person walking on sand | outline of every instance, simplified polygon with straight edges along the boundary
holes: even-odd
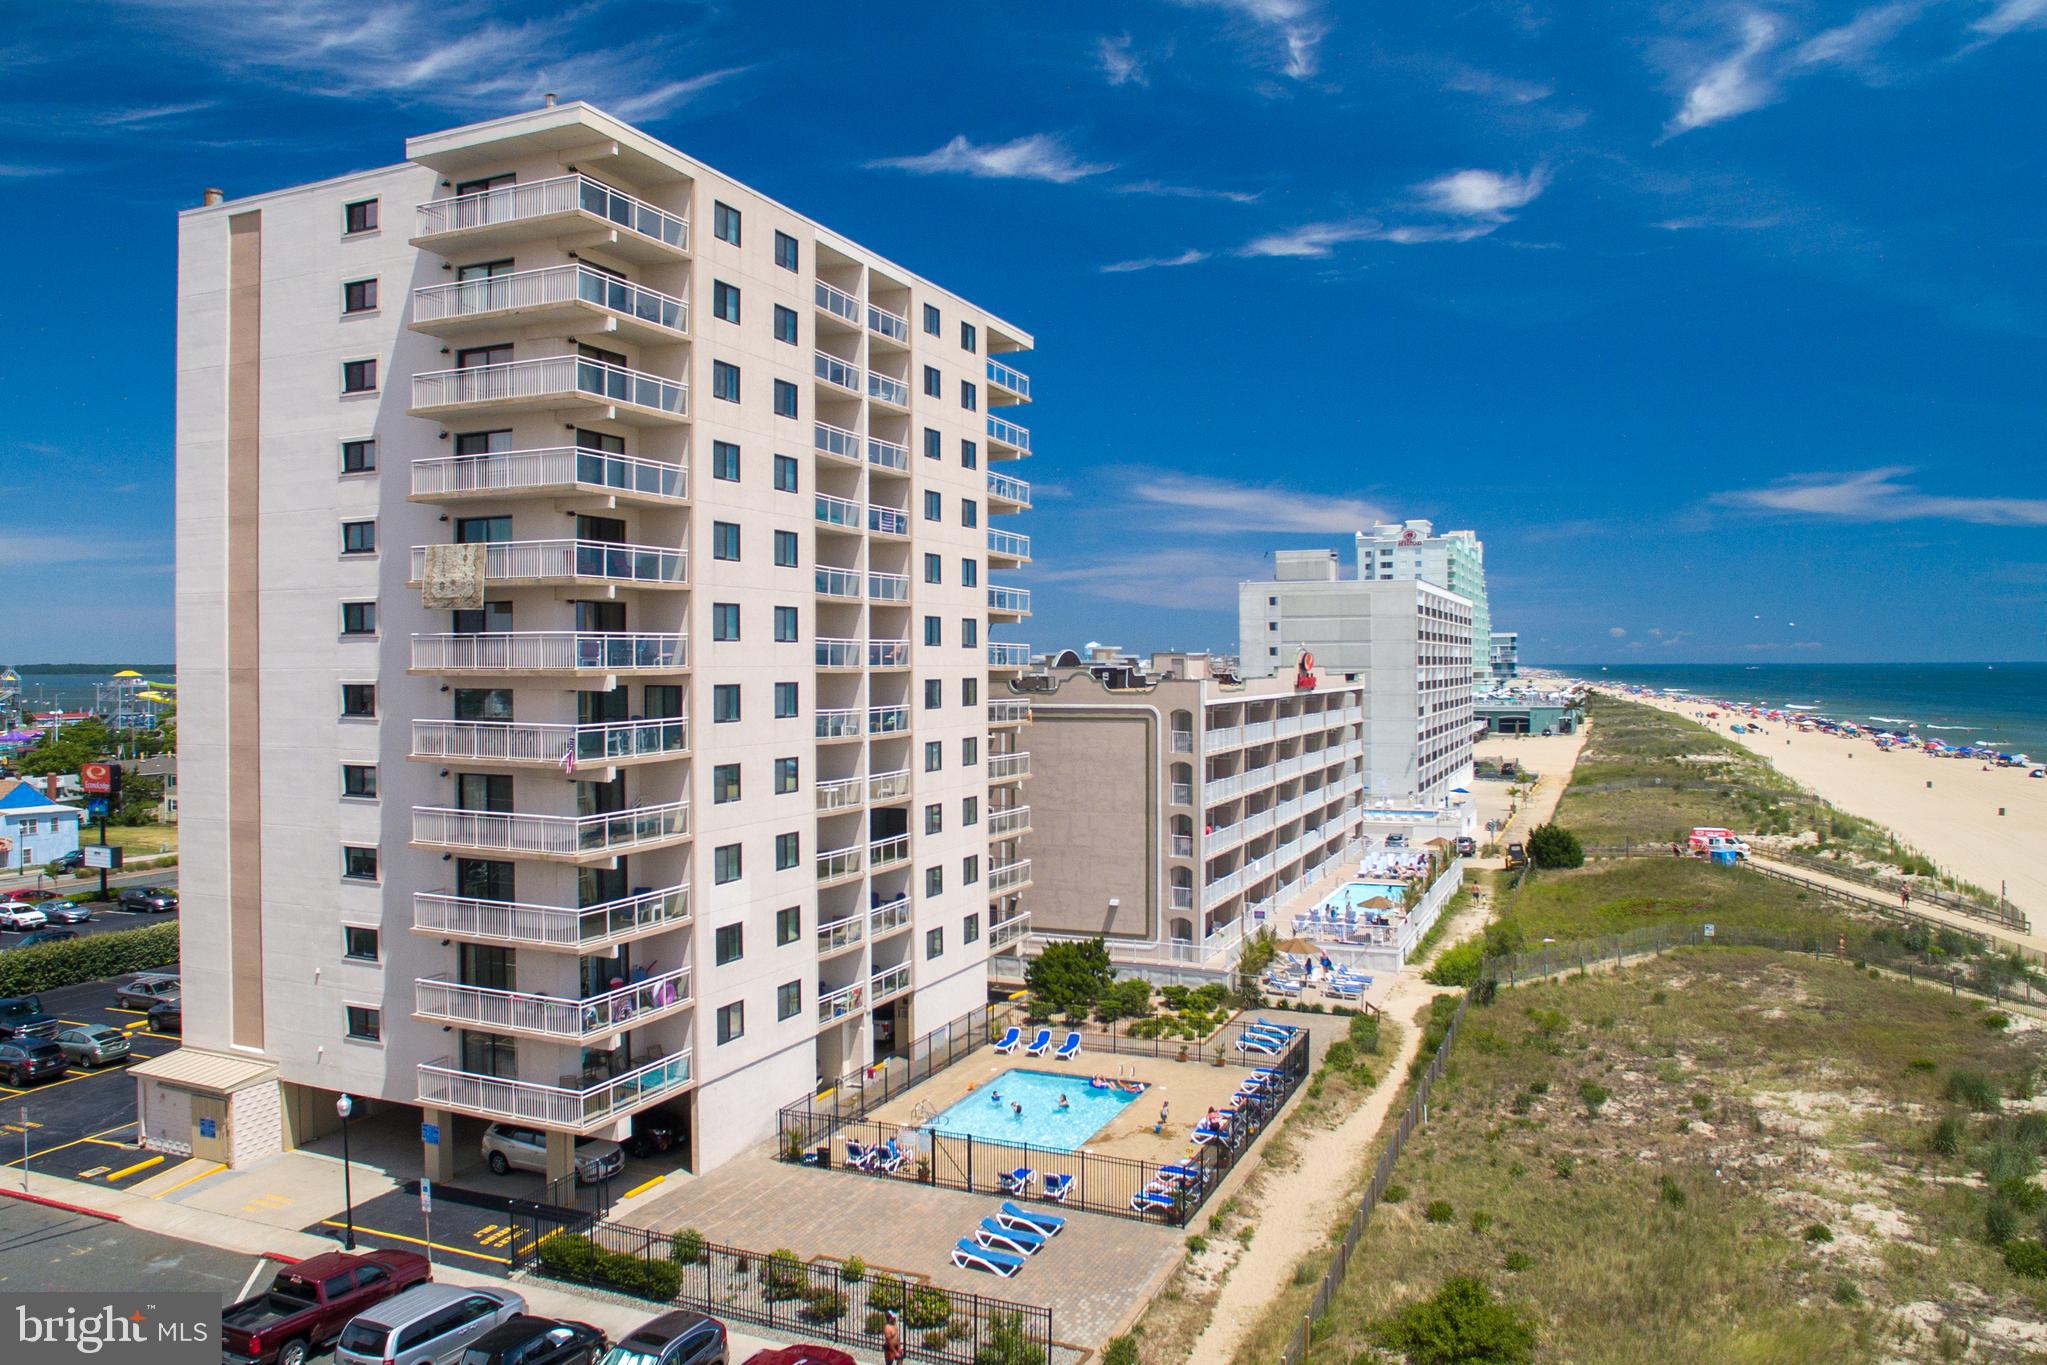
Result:
[[[897,1312],[892,1310],[887,1313],[883,1334],[884,1360],[888,1365],[896,1365],[907,1360],[907,1346]]]
[[[1157,1122],[1154,1129],[1155,1135],[1161,1135],[1168,1119],[1169,1101],[1162,1101]]]

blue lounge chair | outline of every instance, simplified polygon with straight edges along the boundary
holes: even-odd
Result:
[[[1172,1195],[1148,1191],[1141,1191],[1131,1197],[1130,1208],[1141,1213],[1157,1211],[1163,1214],[1169,1213],[1175,1208],[1177,1201]]]
[[[1281,1047],[1267,1036],[1248,1032],[1237,1040],[1235,1045],[1240,1052],[1255,1053],[1261,1055],[1276,1055],[1281,1051]]]
[[[1007,1227],[994,1218],[984,1218],[973,1235],[982,1247],[1006,1251],[1014,1255],[1025,1256],[1034,1254],[1046,1244],[1046,1237],[1034,1231]]]
[[[1244,1036],[1257,1038],[1279,1048],[1284,1048],[1290,1040],[1288,1036],[1271,1032],[1260,1028],[1246,1026],[1244,1030]]]
[[[961,1268],[971,1268],[993,1273],[1005,1278],[1013,1276],[1023,1268],[1024,1262],[1021,1257],[983,1247],[970,1238],[961,1238],[951,1252],[952,1263]]]
[[[1256,1076],[1266,1078],[1273,1083],[1277,1083],[1282,1078],[1282,1074],[1277,1068],[1260,1066],[1251,1068],[1252,1074]]]
[[[1063,1204],[1071,1192],[1075,1179],[1072,1174],[1046,1174],[1043,1183],[1043,1196],[1049,1200]]]
[[[1220,1142],[1227,1146],[1234,1145],[1230,1136],[1226,1131],[1210,1128],[1204,1125],[1193,1129],[1192,1140],[1199,1146],[1205,1146],[1212,1142]]]
[[[1079,1032],[1071,1031],[1060,1045],[1054,1055],[1055,1060],[1069,1060],[1081,1053],[1082,1049],[1081,1036]]]
[[[1255,1027],[1270,1032],[1277,1033],[1283,1036],[1290,1036],[1300,1031],[1300,1026],[1275,1023],[1260,1016],[1251,1027]]]
[[[1021,1029],[1016,1026],[1011,1026],[996,1045],[994,1050],[999,1054],[1009,1054],[1015,1051],[1021,1041],[1022,1036]]]
[[[872,1169],[879,1155],[879,1149],[849,1138],[845,1140],[846,1151],[845,1166],[851,1169],[867,1171]]]
[[[1037,1176],[1037,1172],[1032,1168],[1016,1168],[1009,1172],[1001,1174],[998,1178],[1004,1192],[1017,1197],[1030,1197],[1031,1187]]]
[[[1199,1168],[1182,1164],[1174,1164],[1160,1167],[1159,1174],[1170,1178],[1183,1185],[1198,1186],[1203,1178],[1203,1173]]]
[[[900,1149],[895,1139],[891,1137],[883,1147],[869,1149],[873,1159],[868,1169],[887,1174],[893,1174],[899,1171],[908,1160],[908,1155]]]
[[[1041,1028],[1027,1049],[1027,1054],[1034,1057],[1041,1056],[1052,1049],[1052,1031],[1048,1028]]]
[[[1060,1216],[1025,1210],[1012,1202],[1004,1201],[995,1217],[1007,1227],[1028,1229],[1046,1237],[1055,1236],[1063,1230],[1067,1220]]]

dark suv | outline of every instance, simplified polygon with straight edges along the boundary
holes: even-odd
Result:
[[[68,1060],[58,1043],[42,1040],[0,1042],[0,1077],[5,1077],[9,1085],[19,1088],[31,1083],[64,1075],[68,1068]]]
[[[152,913],[175,913],[179,907],[178,895],[173,888],[141,886],[125,888],[120,893],[118,902],[121,908],[133,912]]]

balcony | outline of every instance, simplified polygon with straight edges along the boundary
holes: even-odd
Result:
[[[871,803],[885,803],[907,799],[910,793],[910,772],[906,769],[871,775],[868,779],[867,800]]]
[[[988,608],[991,618],[1000,617],[1013,621],[1019,620],[1031,614],[1031,590],[995,585],[990,585],[988,589]]]
[[[906,863],[910,855],[910,837],[906,834],[870,842],[868,849],[868,861],[870,868],[877,869]]]
[[[912,916],[910,901],[908,895],[900,895],[890,901],[871,907],[868,916],[868,931],[871,939],[878,939],[909,927]]]
[[[818,309],[856,329],[861,326],[863,313],[860,301],[853,295],[819,279],[815,284],[815,304]]]
[[[577,242],[599,242],[618,255],[640,262],[665,263],[685,258],[690,248],[687,220],[577,173],[539,181],[502,186],[466,195],[419,204],[413,245],[443,254],[464,253],[474,247],[567,237]]]
[[[988,723],[992,726],[1003,726],[1027,723],[1031,720],[1030,704],[1024,701],[1002,700],[988,702]]]
[[[992,529],[987,532],[987,544],[991,565],[999,562],[1001,567],[1016,567],[1028,562],[1031,557],[1029,536],[1005,530]]]
[[[1174,834],[1169,836],[1169,855],[1175,858],[1192,858],[1194,851],[1193,835]]]
[[[1029,482],[991,471],[987,476],[987,489],[991,504],[991,511],[999,512],[1020,511],[1031,507],[1031,488]],[[1008,506],[993,506],[999,503]]]
[[[820,814],[856,809],[865,802],[866,778],[857,777],[817,782],[814,787],[816,812]]]
[[[853,431],[824,422],[816,422],[814,426],[814,448],[818,453],[859,463],[862,458],[862,439]]]
[[[679,633],[505,632],[420,634],[412,636],[411,672],[454,675],[600,677],[611,674],[660,675],[679,673],[688,669],[687,636]]]
[[[687,588],[687,553],[683,550],[599,541],[565,539],[489,542],[485,551],[485,581],[510,586],[579,586],[595,582],[610,582],[646,588]],[[428,546],[416,546],[412,548],[411,581],[415,587],[424,579]]]
[[[818,996],[818,1022],[820,1026],[832,1024],[860,1010],[866,993],[866,986],[861,982]]]
[[[868,530],[873,534],[894,537],[907,537],[909,533],[909,520],[906,513],[899,509],[871,504],[868,508]]]
[[[1175,782],[1170,784],[1169,796],[1171,804],[1181,806],[1188,806],[1193,804],[1193,787],[1191,783]]]
[[[1030,662],[1029,645],[1025,643],[1003,642],[990,642],[988,646],[989,664],[992,669],[1012,670],[1026,668]]]
[[[1194,909],[1194,892],[1192,887],[1175,885],[1169,888],[1169,903],[1171,909],[1184,911]]]
[[[566,1130],[580,1134],[593,1132],[688,1087],[692,1081],[692,1056],[689,1049],[670,1056],[658,1057],[618,1076],[583,1087],[551,1086],[460,1070],[449,1057],[418,1066],[418,1100],[424,1106],[478,1116]]]
[[[988,886],[990,895],[1003,894],[1016,890],[1028,884],[1031,878],[1031,863],[1028,858],[1006,864],[990,867],[988,871]]]
[[[908,734],[910,727],[910,714],[908,706],[877,706],[869,708],[867,730],[870,735]]]
[[[411,330],[449,339],[483,331],[502,332],[506,327],[544,324],[565,334],[587,337],[601,333],[640,344],[672,344],[688,339],[687,302],[580,264],[567,264],[423,287],[414,290]]]
[[[870,438],[867,443],[868,463],[873,467],[896,472],[907,472],[909,459],[908,446],[876,438]]]
[[[991,405],[1025,403],[1031,402],[1030,378],[1011,368],[991,359],[986,363],[986,375],[989,387],[989,400]]]
[[[412,929],[418,933],[466,941],[588,953],[688,925],[691,921],[690,886],[684,884],[587,907],[568,907],[463,897],[447,893],[414,893]]]
[[[990,927],[988,938],[988,951],[992,955],[1026,936],[1030,930],[1030,916],[1028,912],[1020,912]]]
[[[854,534],[862,533],[864,522],[862,503],[830,495],[819,493],[814,498],[814,518],[817,523],[826,527],[845,530]]]
[[[816,931],[817,951],[820,957],[836,954],[859,946],[865,942],[866,917],[856,914],[829,924],[821,924]]]
[[[627,503],[663,506],[683,503],[688,497],[687,472],[683,465],[573,447],[556,447],[415,460],[411,467],[411,502],[446,502],[483,498],[599,496]]]
[[[989,755],[987,761],[988,777],[991,782],[1021,780],[1028,776],[1030,756],[1028,750],[1009,753],[994,753]]]
[[[1004,809],[991,810],[988,815],[987,829],[991,840],[1014,838],[1030,829],[1030,806],[1023,805]]]
[[[475,762],[490,766],[530,766],[563,769],[572,774],[578,765],[619,766],[680,758],[689,754],[689,724],[685,717],[578,725],[466,720],[414,720],[410,758],[419,760]]]
[[[685,967],[586,998],[557,997],[459,984],[442,975],[415,980],[415,1017],[498,1033],[574,1043],[587,1043],[679,1013],[693,1003],[689,968]]]
[[[816,568],[814,572],[814,590],[816,595],[829,598],[859,600],[862,595],[861,575],[855,570],[825,566]]]
[[[1191,754],[1194,749],[1194,736],[1191,731],[1179,730],[1173,730],[1169,736],[1171,752],[1178,754]]]
[[[845,391],[857,396],[862,388],[861,372],[858,366],[824,351],[814,353],[814,375],[817,380],[833,388]]]
[[[907,640],[870,640],[868,644],[868,666],[873,669],[892,670],[908,668],[909,664],[909,644]]]
[[[862,737],[863,715],[859,708],[833,708],[817,710],[815,721],[815,737],[821,741],[852,740]]]
[[[858,878],[864,874],[866,849],[858,844],[844,848],[818,853],[815,858],[819,885],[834,884]]]
[[[901,409],[907,409],[910,401],[909,389],[905,382],[870,370],[867,377],[867,390],[870,399]]]
[[[1003,451],[1020,457],[1031,453],[1031,433],[1026,427],[991,416],[986,420],[986,429],[991,451],[999,457]]]
[[[579,356],[552,356],[420,373],[413,375],[410,414],[417,417],[452,420],[542,411],[566,411],[630,424],[675,425],[688,420],[688,389],[686,383]]]
[[[903,346],[909,345],[910,325],[906,317],[875,305],[869,304],[867,310],[867,324],[870,331],[883,338]]]
[[[675,845],[689,839],[689,802],[685,800],[581,817],[463,810],[454,808],[414,807],[412,841],[416,847],[580,863],[602,862],[623,852]]]
[[[870,977],[870,1005],[878,1005],[909,992],[912,985],[910,965],[906,963],[877,971]]]
[[[856,639],[819,637],[815,642],[814,660],[816,668],[836,670],[856,670],[862,668],[865,648],[863,641]]]
[[[882,602],[908,602],[910,595],[910,580],[907,575],[894,573],[870,572],[868,576],[868,595],[870,600]]]

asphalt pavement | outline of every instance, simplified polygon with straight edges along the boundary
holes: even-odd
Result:
[[[241,1298],[245,1287],[259,1280],[267,1284],[275,1262],[142,1230],[119,1223],[14,1199],[0,1199],[0,1291],[23,1292],[57,1290],[84,1284],[123,1290],[217,1292],[224,1306]]]
[[[85,924],[51,925],[46,927],[68,928],[82,936],[130,929],[176,919],[176,913],[149,914],[129,911],[119,907],[118,900],[92,903],[94,918]],[[116,879],[111,889],[117,894],[122,886],[161,886],[175,888],[177,884],[176,868],[153,875],[132,874]],[[0,952],[19,944],[28,931],[0,931]],[[70,887],[66,893],[82,888]]]

